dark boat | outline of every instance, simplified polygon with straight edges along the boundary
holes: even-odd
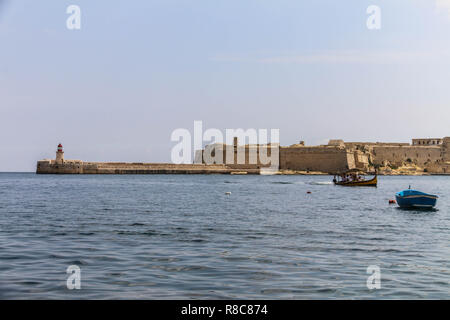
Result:
[[[398,204],[401,208],[423,208],[430,209],[435,206],[437,202],[438,196],[429,194],[417,190],[407,189],[409,190],[404,190],[400,192],[396,193],[396,200]]]

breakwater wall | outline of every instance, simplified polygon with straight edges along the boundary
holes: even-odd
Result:
[[[36,173],[41,174],[237,174],[244,173],[239,170],[228,167],[224,165],[187,164],[153,163],[134,163],[112,162],[85,162],[77,160],[69,160],[58,163],[54,160],[42,160],[37,162],[37,168]],[[248,174],[259,174],[259,169],[249,169],[244,172]]]

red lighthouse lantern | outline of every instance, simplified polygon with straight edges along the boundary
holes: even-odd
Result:
[[[58,153],[59,152],[63,152],[63,147],[61,143],[60,143],[57,148]]]

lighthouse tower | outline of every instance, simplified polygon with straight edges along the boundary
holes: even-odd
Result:
[[[56,164],[63,164],[64,162],[64,153],[62,144],[60,143],[57,148],[56,157]]]

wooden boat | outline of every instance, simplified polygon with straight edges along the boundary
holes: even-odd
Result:
[[[367,179],[349,180],[345,181],[345,180],[338,181],[337,176],[349,175],[348,174],[353,172],[354,176],[359,177],[358,172],[359,174],[359,170],[351,170],[347,172],[347,173],[335,175],[333,181],[335,185],[346,186],[365,186],[376,187],[377,185],[377,176],[376,172],[374,176],[372,179],[366,180]]]
[[[401,208],[424,208],[429,209],[433,208],[436,204],[438,196],[429,194],[415,190],[407,189],[409,190],[404,190],[400,192],[396,193],[396,197],[397,203]]]

